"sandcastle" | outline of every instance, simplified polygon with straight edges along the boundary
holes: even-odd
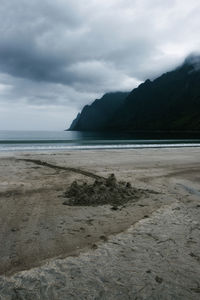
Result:
[[[116,208],[124,205],[128,202],[137,200],[141,194],[141,190],[135,188],[131,186],[130,182],[125,182],[123,181],[117,182],[115,175],[111,174],[108,178],[103,178],[95,180],[93,184],[84,183],[82,184],[78,184],[77,181],[74,181],[64,195],[68,199],[62,203],[65,205],[74,206],[95,206],[109,204]]]

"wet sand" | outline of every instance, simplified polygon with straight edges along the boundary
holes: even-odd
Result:
[[[175,149],[153,149],[57,152],[1,153],[0,161],[0,299],[199,299],[200,293],[200,155],[199,148],[179,148]],[[93,184],[97,178],[107,177],[113,172],[118,181],[129,181],[134,188],[144,191],[139,197],[114,210],[113,205],[91,206],[74,206],[62,205],[65,200],[64,194],[74,180],[81,184]]]

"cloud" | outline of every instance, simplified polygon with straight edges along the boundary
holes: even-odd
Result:
[[[159,0],[92,0],[88,1],[82,0],[77,1],[63,0],[14,0],[10,1],[2,0],[0,10],[0,103],[12,110],[11,103],[20,105],[22,111],[31,107],[46,107],[47,113],[53,107],[62,106],[66,111],[76,112],[84,105],[108,91],[121,90],[130,90],[147,78],[153,78],[177,65],[191,52],[200,50],[200,40],[198,30],[200,23],[199,19],[200,5],[196,0],[185,1],[177,0],[169,0],[165,1]],[[48,113],[45,114],[43,109],[44,120],[48,118]],[[75,113],[69,117],[69,123]]]

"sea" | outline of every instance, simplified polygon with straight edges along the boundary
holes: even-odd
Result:
[[[184,147],[200,147],[200,135],[192,133],[164,133],[158,132],[150,133],[144,132],[124,133],[114,132],[110,133],[70,131],[12,131],[4,130],[0,132],[0,151],[33,151],[80,150],[105,149],[125,149],[148,148],[161,148]]]

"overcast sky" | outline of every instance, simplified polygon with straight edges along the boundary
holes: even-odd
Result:
[[[1,0],[0,7],[0,129],[17,129],[62,130],[70,125],[71,121],[84,105],[102,96],[105,92],[120,90],[131,90],[144,80],[148,78],[154,78],[162,73],[180,64],[188,53],[200,50],[200,1],[196,0],[67,0]]]

